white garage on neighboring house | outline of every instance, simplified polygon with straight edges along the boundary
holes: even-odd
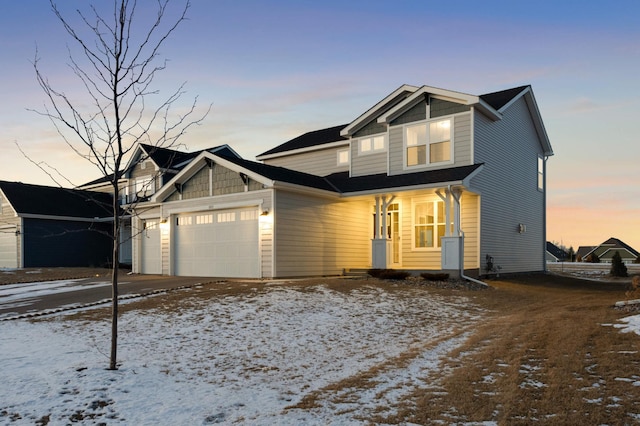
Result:
[[[7,227],[0,227],[0,268],[18,268],[18,237],[15,226],[9,226]]]

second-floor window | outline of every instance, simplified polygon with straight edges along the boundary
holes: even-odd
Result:
[[[408,167],[421,166],[440,163],[452,162],[452,136],[451,131],[452,119],[445,119],[408,126],[405,129],[405,165]]]
[[[155,191],[154,181],[152,177],[145,177],[136,179],[135,184],[135,192],[138,197],[144,197],[152,195]]]
[[[338,166],[347,165],[349,164],[349,149],[343,149],[338,151],[337,152],[337,164]]]
[[[375,136],[363,138],[358,140],[358,150],[359,154],[369,154],[381,152],[386,151],[385,136],[380,134],[379,136]]]

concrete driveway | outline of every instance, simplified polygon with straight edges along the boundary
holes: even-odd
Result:
[[[81,279],[50,281],[6,285],[0,286],[0,320],[30,314],[36,314],[44,312],[50,312],[58,309],[95,304],[100,301],[111,300],[112,294],[110,277],[93,277]],[[215,281],[217,279],[197,277],[182,277],[151,275],[128,275],[124,274],[119,277],[119,296],[124,297],[149,293],[157,291],[193,285],[200,283]]]

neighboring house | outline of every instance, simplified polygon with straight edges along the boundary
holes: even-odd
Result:
[[[119,196],[121,205],[128,205],[149,199],[155,192],[169,181],[184,167],[199,154],[204,151],[198,151],[189,153],[169,148],[160,147],[144,144],[139,144],[135,148],[133,153],[124,169],[119,184]],[[132,264],[132,235],[130,215],[125,213],[121,228],[121,238],[120,263],[128,265]],[[110,193],[114,193],[112,184],[113,174],[92,181],[80,186],[79,189]],[[222,153],[229,156],[240,156],[227,145],[222,145],[204,150],[213,153]]]
[[[108,194],[27,184],[16,182],[0,181],[0,267],[16,268],[31,267],[91,266],[100,267],[112,262],[112,242],[110,236],[112,226],[111,213],[112,196]]]
[[[571,261],[568,253],[563,250],[552,243],[547,241],[546,246],[546,262],[560,262]]]
[[[245,160],[224,150],[218,152],[202,151],[145,201],[134,205],[133,272],[181,275],[260,278],[335,275],[352,268],[393,268],[414,271],[447,271],[455,275],[464,271],[477,275],[484,273],[487,258],[503,272],[545,271],[546,233],[546,161],[553,153],[530,85],[478,96],[430,87],[403,85],[348,124],[307,133],[258,156],[261,163]]]
[[[581,256],[582,261],[588,261],[589,257],[594,255],[598,257],[602,263],[611,263],[611,259],[616,252],[619,253],[624,263],[633,263],[640,255],[640,253],[633,248],[617,238],[612,237],[597,246],[593,247]]]
[[[587,259],[586,255],[592,252],[592,250],[596,247],[594,246],[579,246],[577,251],[576,252],[576,261],[579,262],[585,262],[588,260]]]

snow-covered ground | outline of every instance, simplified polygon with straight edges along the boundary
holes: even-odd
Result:
[[[159,306],[150,310],[137,310],[121,315],[119,355],[122,366],[119,371],[106,371],[111,323],[73,319],[63,313],[35,322],[20,320],[0,322],[0,425],[43,424],[54,425],[75,424],[200,425],[213,424],[292,425],[361,424],[372,414],[393,414],[396,405],[416,389],[435,386],[433,375],[453,349],[462,344],[484,312],[465,298],[450,293],[447,297],[409,287],[382,288],[368,285],[349,291],[334,291],[326,285],[295,287],[252,283],[243,294],[209,298],[189,297],[200,289],[186,290],[178,310]],[[640,334],[640,316],[630,316],[615,327]],[[25,285],[25,292],[59,292],[61,285]],[[366,385],[353,386],[347,380],[367,371]],[[301,402],[306,408],[292,408]],[[304,403],[311,396],[312,404]]]
[[[68,424],[78,420],[84,424],[189,425],[224,423],[239,423],[259,425],[286,424],[360,424],[370,413],[391,414],[395,405],[416,388],[430,386],[429,375],[452,350],[464,342],[468,328],[482,318],[483,312],[466,299],[452,294],[446,297],[408,287],[389,290],[366,286],[348,292],[335,291],[324,285],[302,288],[274,285],[250,284],[256,288],[243,294],[211,298],[185,298],[177,313],[160,307],[144,311],[137,310],[121,315],[119,355],[122,366],[118,371],[106,371],[111,323],[72,319],[62,313],[42,321],[13,320],[0,323],[0,424]],[[369,386],[326,388],[370,369]],[[310,408],[292,408],[310,394],[317,396]]]

